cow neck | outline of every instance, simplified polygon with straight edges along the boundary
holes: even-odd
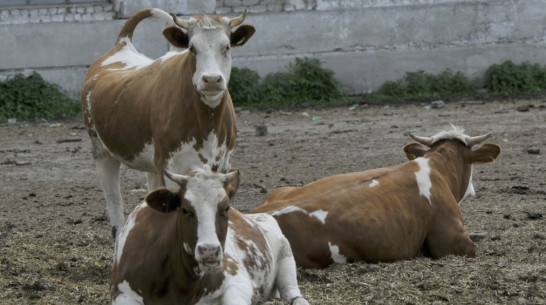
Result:
[[[171,240],[170,244],[172,245],[171,253],[173,254],[172,265],[172,269],[175,274],[175,281],[178,288],[184,295],[191,296],[196,296],[198,300],[204,295],[210,293],[219,289],[223,281],[224,276],[221,272],[212,274],[206,273],[197,273],[195,268],[199,265],[192,255],[188,254],[184,249],[180,226],[178,224],[182,217],[178,211],[177,214],[177,227],[175,231],[176,233],[171,235]]]
[[[454,141],[447,141],[437,146],[432,148],[425,156],[431,160],[430,164],[431,168],[435,169],[442,175],[446,177],[452,194],[458,203],[463,199],[463,198],[467,188],[470,183],[471,164],[465,164],[464,150],[469,148],[464,147],[464,144]]]

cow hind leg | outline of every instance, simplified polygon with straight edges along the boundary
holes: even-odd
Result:
[[[463,230],[451,230],[449,231],[439,232],[434,234],[430,234],[426,237],[424,250],[426,254],[433,258],[440,258],[449,255],[455,255],[471,257],[475,257],[476,250],[475,245],[467,233]]]
[[[283,237],[282,244],[282,249],[281,249],[278,263],[278,267],[276,276],[275,285],[280,294],[281,298],[293,305],[309,305],[306,299],[302,296],[297,283],[296,264],[288,240]]]
[[[107,204],[107,210],[112,228],[112,233],[114,241],[124,225],[124,217],[123,202],[120,189],[120,161],[109,155],[103,155],[95,160],[98,176],[102,187]]]

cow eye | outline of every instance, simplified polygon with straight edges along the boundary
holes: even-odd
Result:
[[[182,208],[182,214],[187,215],[188,215],[188,210],[186,208]]]
[[[195,47],[192,45],[189,47],[189,51],[194,54],[196,53]]]
[[[231,207],[229,206],[228,205],[225,209],[225,213],[228,214]]]

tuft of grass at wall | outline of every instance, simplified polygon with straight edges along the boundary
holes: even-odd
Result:
[[[56,84],[48,83],[38,73],[35,72],[27,77],[19,74],[0,83],[0,120],[4,121],[10,118],[15,118],[19,120],[50,119],[55,119],[76,118],[80,113],[80,106],[78,102],[72,98]]]
[[[260,107],[289,106],[294,106],[309,102],[315,104],[329,104],[337,102],[343,99],[343,94],[341,88],[341,84],[334,76],[334,72],[328,69],[322,67],[322,63],[317,59],[303,58],[296,58],[294,63],[287,64],[285,72],[270,73],[262,81],[257,73],[246,68],[241,69],[233,68],[229,85],[229,91],[236,106],[244,106],[254,108]]]

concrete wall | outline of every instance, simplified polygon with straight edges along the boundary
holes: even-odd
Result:
[[[257,32],[250,42],[233,52],[235,66],[252,68],[264,76],[270,72],[283,71],[285,66],[296,57],[316,57],[324,62],[324,66],[335,71],[336,77],[342,81],[346,94],[357,94],[377,89],[384,81],[400,78],[408,71],[424,70],[436,74],[447,68],[462,72],[471,77],[482,76],[488,66],[510,59],[516,62],[528,61],[546,65],[546,6],[543,0],[287,0],[215,0],[193,1],[146,0],[116,0],[113,4],[69,6],[50,8],[0,8],[0,79],[20,72],[39,71],[46,79],[57,82],[70,91],[79,91],[88,65],[111,47],[126,17],[141,8],[158,7],[178,13],[193,14],[200,12],[223,14],[234,16],[247,7],[250,12],[245,22],[257,26]],[[134,41],[138,49],[149,56],[158,57],[168,49],[160,33],[164,24],[158,21],[148,21],[138,26]]]

